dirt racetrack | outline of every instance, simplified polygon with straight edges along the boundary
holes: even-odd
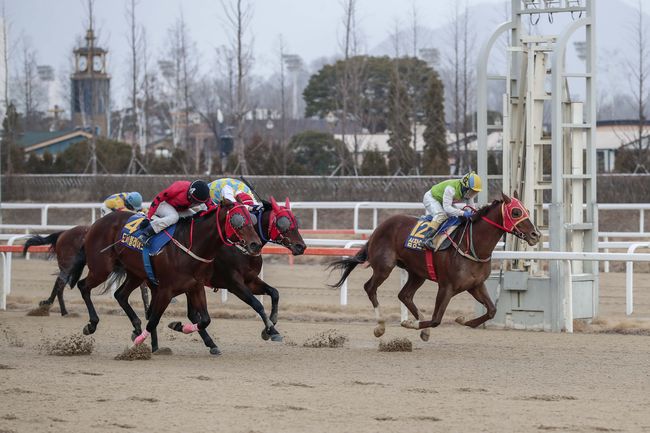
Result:
[[[221,306],[218,295],[208,294],[214,319],[209,330],[224,353],[219,357],[211,357],[197,336],[185,336],[160,327],[161,345],[172,348],[171,356],[154,356],[151,360],[127,362],[112,359],[129,344],[130,324],[109,296],[95,296],[101,320],[95,336],[95,350],[90,356],[61,357],[44,354],[42,344],[80,332],[88,317],[77,291],[66,290],[68,309],[78,317],[61,318],[53,307],[50,317],[26,317],[25,312],[48,294],[53,281],[52,262],[16,260],[8,312],[0,312],[0,432],[178,432],[182,431],[257,432],[385,432],[425,431],[478,432],[525,431],[650,431],[650,340],[649,336],[589,333],[560,334],[484,329],[473,330],[449,323],[433,330],[430,342],[421,342],[415,332],[399,328],[395,296],[398,277],[392,276],[380,298],[393,319],[385,337],[410,337],[414,352],[380,353],[372,333],[372,311],[362,289],[363,271],[350,282],[351,306],[337,307],[338,292],[323,288],[322,266],[272,265],[265,269],[267,280],[277,285],[281,294],[280,330],[285,336],[285,343],[266,342],[260,339],[261,323],[235,299]],[[601,311],[617,320],[623,317],[622,276],[604,275]],[[307,338],[333,327],[350,339],[343,348],[306,348],[301,345]],[[635,281],[638,289],[635,300],[637,319],[650,317],[646,275],[639,275]],[[457,313],[471,314],[473,303],[467,298],[453,299],[445,319],[453,319]],[[431,310],[435,290],[428,284],[416,301]],[[184,300],[179,299],[161,323],[184,315]]]

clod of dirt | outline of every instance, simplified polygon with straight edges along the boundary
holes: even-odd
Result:
[[[330,329],[323,332],[319,333],[314,336],[307,339],[303,344],[304,347],[315,348],[337,348],[341,347],[348,341],[348,337],[335,329]]]
[[[113,359],[118,360],[124,360],[128,361],[139,360],[150,360],[152,356],[151,347],[145,344],[135,345],[127,348],[120,354]]]
[[[29,311],[26,315],[29,316],[49,316],[50,314],[50,309],[51,305],[41,305]]]
[[[4,364],[0,364],[0,370],[6,370],[15,369],[15,367],[12,367],[8,365]]]
[[[395,338],[388,341],[380,340],[379,345],[379,352],[412,352],[413,348],[412,343],[408,338],[401,337],[399,338]]]
[[[60,356],[90,355],[94,348],[94,339],[91,337],[84,336],[80,334],[74,334],[72,335],[66,336],[52,343],[48,342],[44,342],[40,347],[42,351],[49,355]]]

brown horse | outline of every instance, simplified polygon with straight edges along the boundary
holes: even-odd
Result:
[[[32,236],[25,242],[23,250],[23,257],[27,254],[28,250],[31,246],[44,245],[50,245],[50,253],[56,257],[59,271],[51,293],[48,299],[40,301],[39,306],[50,308],[56,298],[58,299],[61,316],[69,315],[63,299],[64,288],[68,282],[68,272],[72,266],[76,255],[83,246],[84,238],[90,227],[91,226],[76,226],[61,232],[57,232],[44,237],[37,235]],[[149,304],[149,297],[147,289],[145,285],[141,285],[141,291],[145,312]]]
[[[403,327],[422,330],[420,337],[428,341],[430,328],[439,326],[451,298],[461,292],[467,291],[488,310],[485,314],[472,320],[457,319],[459,323],[474,328],[493,318],[496,312],[496,307],[490,298],[484,283],[491,273],[491,254],[504,232],[511,233],[531,245],[539,243],[540,234],[530,217],[528,211],[518,199],[515,191],[512,199],[502,193],[502,199],[480,208],[473,216],[458,227],[451,237],[453,247],[433,253],[433,265],[437,274],[438,290],[432,319],[424,322],[423,315],[413,301],[413,296],[426,279],[431,279],[425,258],[425,252],[406,248],[404,244],[417,219],[411,216],[399,215],[391,217],[377,227],[366,244],[354,257],[333,262],[330,267],[343,270],[342,277],[333,287],[339,287],[357,265],[368,262],[373,271],[372,277],[364,284],[364,288],[374,308],[378,324],[373,332],[379,338],[385,331],[385,321],[381,315],[377,298],[377,289],[388,277],[395,266],[405,269],[409,278],[397,296],[417,320],[401,322]]]
[[[262,246],[252,224],[251,216],[243,205],[225,200],[214,209],[179,221],[172,240],[173,244],[166,247],[157,255],[151,258],[159,284],[151,284],[152,298],[145,331],[141,330],[141,321],[128,303],[128,295],[147,278],[141,252],[126,247],[120,241],[122,228],[132,213],[114,212],[93,223],[86,237],[83,248],[70,272],[72,285],[78,280],[85,265],[89,268],[88,276],[78,282],[77,286],[80,290],[89,312],[90,320],[83,330],[86,335],[94,333],[99,320],[90,297],[90,291],[108,279],[111,274],[115,275],[126,274],[126,279],[115,293],[115,297],[129,318],[134,328],[135,344],[140,344],[151,334],[153,352],[158,349],[156,329],[162,315],[173,297],[185,293],[189,303],[194,307],[193,323],[184,325],[184,332],[189,333],[197,331],[207,336],[207,344],[212,354],[220,354],[219,350],[207,333],[206,328],[210,323],[204,286],[208,284],[212,273],[212,262],[216,259],[219,248],[225,242],[235,243],[238,248],[248,254],[259,256]]]
[[[255,310],[261,318],[265,326],[261,334],[263,340],[282,341],[282,337],[275,327],[277,323],[279,295],[277,290],[258,277],[263,263],[262,257],[243,254],[234,247],[227,245],[222,245],[218,252],[219,260],[213,261],[213,270],[210,286],[216,288],[225,288]],[[263,244],[270,242],[284,246],[290,250],[295,257],[304,253],[306,246],[298,230],[298,223],[295,215],[291,211],[288,197],[284,206],[279,206],[272,196],[270,202],[262,201],[263,207],[256,216],[257,222],[257,232]],[[265,295],[271,296],[271,315],[267,316],[263,305],[254,295]],[[171,322],[169,328],[182,332],[182,324],[178,322]],[[188,316],[192,315],[191,307],[188,302]]]

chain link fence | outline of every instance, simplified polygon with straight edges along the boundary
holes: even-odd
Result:
[[[435,183],[449,178],[445,176],[356,177],[282,176],[251,176],[246,178],[262,197],[274,196],[281,201],[288,195],[292,201],[420,201],[424,193]],[[99,201],[110,194],[123,191],[140,191],[146,200],[151,200],[156,194],[176,180],[193,180],[194,178],[175,175],[17,175],[6,176],[2,177],[2,201],[29,202],[84,202]],[[598,203],[637,203],[648,202],[650,198],[650,175],[598,175]],[[490,180],[489,187],[490,198],[497,198],[502,183],[497,180]],[[547,191],[546,201],[550,201],[550,191]],[[208,182],[215,178],[202,177]]]

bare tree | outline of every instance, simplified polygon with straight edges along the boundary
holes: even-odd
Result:
[[[248,167],[245,156],[244,127],[245,114],[249,111],[249,76],[253,61],[252,50],[253,40],[247,36],[253,13],[252,4],[247,0],[221,0],[221,4],[224,15],[224,20],[228,30],[230,41],[230,50],[233,55],[235,67],[234,100],[233,120],[235,124],[236,134],[234,138],[234,150],[238,160],[238,168],[241,174],[248,175]]]
[[[20,68],[15,73],[16,82],[14,84],[19,109],[23,112],[24,118],[23,126],[25,130],[30,130],[35,124],[39,110],[44,101],[45,95],[44,89],[38,75],[36,51],[32,47],[27,37],[23,36],[21,49]]]
[[[471,130],[471,85],[474,74],[472,54],[474,44],[473,32],[470,31],[469,10],[466,0],[454,2],[454,6],[450,38],[452,47],[452,52],[447,62],[446,75],[451,101],[451,122],[452,130],[455,136],[455,147],[454,151],[455,163],[455,174],[457,175],[467,170],[471,164],[468,150],[469,134]],[[461,15],[461,6],[464,11]]]
[[[125,16],[129,29],[127,37],[129,50],[130,82],[131,128],[132,132],[131,157],[127,171],[129,173],[136,174],[140,171],[146,171],[146,169],[137,157],[137,149],[138,145],[142,145],[143,138],[138,115],[138,102],[140,90],[140,76],[141,74],[139,60],[142,54],[142,41],[141,37],[142,31],[138,28],[136,20],[136,0],[126,0]]]
[[[360,37],[357,19],[357,0],[341,0],[340,4],[343,10],[342,24],[343,28],[343,36],[341,42],[341,48],[343,52],[343,67],[338,84],[341,104],[341,110],[340,121],[342,142],[347,145],[346,136],[348,132],[348,121],[350,117],[358,121],[361,109],[361,99],[359,95],[361,87],[363,72],[365,68],[365,60],[360,55]],[[353,173],[358,176],[360,148],[359,138],[355,127],[352,132],[353,148]],[[340,163],[343,164],[348,159],[346,153],[347,148],[341,148]],[[344,171],[345,167],[341,164],[340,168]]]
[[[634,172],[648,172],[648,151],[650,139],[648,139],[648,130],[646,120],[646,112],[648,100],[648,94],[647,83],[650,66],[648,60],[650,53],[644,20],[643,2],[638,0],[638,19],[633,28],[634,36],[634,42],[637,54],[637,58],[628,63],[628,69],[633,79],[631,82],[632,87],[631,92],[636,110],[636,114],[638,121],[635,137],[629,137],[628,142],[634,142]]]
[[[5,1],[3,0],[2,3],[2,35],[1,33],[2,41],[2,47],[3,55],[1,60],[3,64],[4,73],[3,92],[2,98],[3,108],[2,113],[6,112],[9,102],[9,55],[10,57],[9,48],[9,29],[10,25],[6,11]]]

